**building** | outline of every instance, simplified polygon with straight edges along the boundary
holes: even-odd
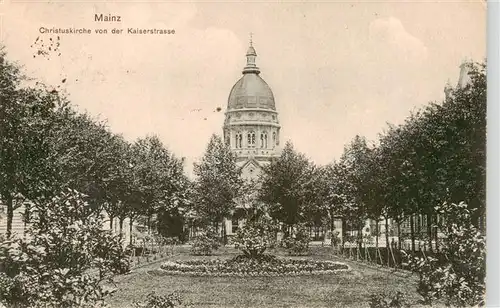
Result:
[[[24,204],[16,206],[13,212],[12,227],[11,232],[13,236],[23,236],[26,228],[26,225],[24,221],[25,210],[25,206]],[[3,204],[0,199],[0,237],[5,235],[7,230],[7,206]]]
[[[471,61],[467,60],[463,60],[460,66],[460,71],[459,76],[456,87],[454,88],[451,85],[449,79],[444,88],[445,98],[446,99],[447,99],[451,96],[454,89],[465,88],[466,86],[472,82],[470,75],[469,77]]]
[[[25,204],[22,204],[14,207],[12,222],[12,227],[11,231],[12,237],[22,237],[25,235],[25,231],[29,228],[30,224],[25,222],[26,208]],[[102,211],[103,223],[103,230],[111,230],[115,235],[120,233],[119,226],[119,222],[118,218],[114,218],[113,223],[113,228],[110,228],[110,218],[105,211]],[[7,232],[7,207],[0,201],[0,238],[5,236]],[[123,223],[122,234],[124,239],[124,245],[128,245],[130,236],[130,219],[126,218]],[[134,222],[132,232],[134,241],[142,234],[138,230],[137,223]]]
[[[237,164],[242,170],[243,179],[254,179],[259,175],[263,166],[270,163],[273,158],[280,154],[280,126],[273,93],[269,86],[260,75],[260,70],[256,64],[257,54],[251,40],[246,55],[246,64],[242,72],[243,76],[233,86],[229,94],[223,129],[224,139],[236,156]]]
[[[241,77],[230,90],[223,128],[223,136],[225,143],[229,145],[231,150],[236,155],[236,163],[241,169],[243,179],[248,180],[256,179],[262,171],[263,166],[268,165],[275,158],[280,155],[280,127],[274,94],[270,87],[260,75],[261,71],[256,64],[257,54],[251,39],[250,44],[246,53],[246,64],[243,69]],[[226,220],[225,225],[227,234],[232,235],[244,222],[243,218],[245,205],[239,204],[232,217]]]

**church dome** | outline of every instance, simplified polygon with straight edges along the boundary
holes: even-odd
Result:
[[[244,76],[238,80],[231,90],[228,101],[228,109],[257,108],[268,109],[275,110],[275,103],[272,91],[266,82],[257,74],[244,74]]]
[[[253,108],[276,110],[274,96],[271,89],[267,83],[259,76],[260,72],[259,68],[255,65],[255,59],[257,55],[254,48],[251,44],[246,55],[247,59],[247,63],[243,71],[243,75],[232,88],[228,100],[228,110],[234,109]]]

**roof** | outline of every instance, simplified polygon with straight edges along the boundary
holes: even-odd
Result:
[[[232,109],[253,108],[258,108],[276,110],[274,96],[272,91],[268,84],[257,74],[244,74],[235,84],[231,89],[228,100],[228,110]]]
[[[273,92],[267,83],[259,76],[260,72],[259,68],[256,65],[255,61],[257,54],[254,47],[250,44],[246,54],[246,65],[243,70],[243,76],[235,83],[230,92],[228,100],[228,110],[232,109],[253,108],[260,108],[270,110],[275,110],[275,102]]]

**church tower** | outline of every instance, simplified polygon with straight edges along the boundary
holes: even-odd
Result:
[[[457,85],[455,88],[452,87],[449,81],[446,84],[444,89],[445,95],[445,99],[447,99],[451,97],[454,89],[457,89],[464,88],[473,81],[471,80],[470,73],[471,65],[473,64],[472,60],[466,59],[464,59],[459,67],[460,67],[460,71],[458,80]]]
[[[260,70],[256,64],[257,53],[250,38],[250,45],[246,54],[246,64],[242,72],[243,76],[238,80],[232,88],[229,95],[223,130],[224,139],[236,156],[238,166],[242,167],[242,177],[248,179],[256,178],[261,171],[262,166],[270,163],[273,158],[279,155],[280,135],[280,126],[273,93],[270,87],[260,76]]]

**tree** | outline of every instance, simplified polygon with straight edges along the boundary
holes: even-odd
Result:
[[[158,232],[166,237],[171,236],[177,236],[181,241],[185,241],[184,227],[186,220],[187,213],[191,209],[192,193],[192,184],[185,174],[183,172],[183,160],[173,159],[172,158],[170,172],[165,175],[169,178],[165,181],[169,184],[167,188],[169,193],[163,201],[157,213],[158,217],[156,227]]]
[[[341,158],[341,163],[345,171],[345,180],[346,182],[344,195],[348,198],[343,211],[343,215],[352,225],[357,231],[357,240],[360,249],[362,244],[362,228],[364,224],[364,220],[368,217],[368,211],[370,192],[370,183],[369,179],[370,161],[373,149],[368,147],[365,137],[355,136],[352,142],[344,148],[344,152]]]
[[[440,152],[444,157],[443,162],[446,172],[447,181],[443,184],[447,187],[449,199],[455,202],[466,200],[470,209],[474,211],[472,218],[473,223],[484,228],[484,223],[480,223],[485,214],[486,206],[485,196],[486,178],[486,93],[486,63],[468,63],[470,82],[467,86],[455,89],[450,97],[443,104],[439,111],[442,115],[442,124],[443,132],[442,137],[438,139]]]
[[[262,178],[262,183],[260,189],[260,200],[270,205],[270,215],[275,219],[283,223],[288,226],[290,232],[293,226],[306,220],[306,208],[308,204],[308,190],[314,178],[314,166],[304,155],[295,151],[291,143],[287,142],[280,156],[268,166],[263,169]]]
[[[306,224],[310,227],[314,227],[317,237],[320,228],[329,223],[332,233],[334,228],[334,223],[336,204],[332,204],[329,195],[330,193],[329,170],[328,166],[314,166],[312,171],[310,180],[304,185],[305,191],[305,218]]]
[[[435,208],[444,218],[444,223],[439,226],[446,236],[444,240],[442,252],[444,258],[440,259],[433,257],[420,258],[407,256],[408,266],[419,274],[419,282],[417,290],[423,297],[426,304],[431,304],[435,301],[444,301],[447,306],[460,307],[482,306],[484,303],[486,268],[485,268],[486,246],[485,238],[474,225],[472,217],[474,209],[470,210],[466,204],[462,202],[458,204],[445,203]]]
[[[364,191],[362,197],[364,203],[366,207],[366,214],[368,218],[375,221],[375,245],[378,249],[379,239],[379,222],[381,217],[385,217],[386,227],[386,243],[388,244],[389,229],[388,222],[388,210],[385,201],[385,197],[389,188],[387,185],[387,176],[386,172],[387,168],[387,162],[384,156],[381,155],[380,148],[374,148],[369,152],[365,167],[364,174],[365,172]]]
[[[80,114],[69,108],[57,113],[59,123],[50,129],[48,141],[55,159],[54,168],[58,169],[61,176],[59,180],[62,184],[85,194],[90,205],[88,210],[100,213],[108,203],[113,202],[116,198],[116,191],[112,188],[120,184],[119,175],[119,171],[124,143],[121,137],[110,132],[104,121],[98,121],[87,114]]]
[[[168,199],[176,188],[171,183],[174,177],[182,175],[182,165],[180,170],[176,170],[175,158],[163,145],[157,136],[150,136],[145,138],[139,139],[135,142],[134,149],[135,161],[134,166],[136,175],[139,179],[141,195],[141,206],[143,213],[147,218],[148,231],[151,232],[151,222],[152,216],[158,212],[161,208],[166,206]]]
[[[69,189],[45,204],[39,204],[28,230],[27,237],[4,241],[0,245],[0,264],[3,270],[0,274],[0,303],[15,307],[95,307],[103,303],[103,298],[111,292],[100,283],[117,274],[123,274],[129,270],[129,260],[122,247],[120,239],[102,228],[102,217],[96,213],[89,218],[88,203],[84,202],[85,196]]]
[[[110,172],[112,176],[108,178],[106,185],[106,197],[104,205],[104,209],[109,216],[110,226],[112,230],[114,218],[118,218],[122,223],[127,215],[126,200],[129,177],[129,162],[128,158],[130,155],[130,144],[124,140],[122,136],[115,136],[109,140],[108,139],[110,150],[114,152],[114,164]]]
[[[458,202],[467,199],[470,209],[476,209],[473,219],[478,226],[485,210],[485,186],[486,104],[486,77],[484,64],[469,64],[470,69],[471,83],[463,88],[456,88],[443,104],[432,103],[408,118],[403,125],[389,129],[388,133],[381,138],[380,147],[385,167],[388,189],[384,195],[385,202],[389,207],[390,214],[398,223],[398,228],[405,215],[410,218],[412,249],[415,250],[415,233],[420,233],[415,228],[414,215],[422,215],[426,217],[429,246],[432,250],[432,241],[434,236],[437,244],[437,231],[433,226],[438,219],[433,205],[445,202]]]
[[[236,205],[235,201],[238,196],[243,183],[241,176],[241,170],[236,164],[235,157],[228,146],[222,140],[219,136],[212,135],[203,158],[199,164],[194,163],[194,174],[197,176],[194,182],[195,202],[194,207],[199,217],[208,223],[213,224],[218,232],[219,224],[222,223],[223,230],[223,235],[225,238],[225,228],[223,222],[224,218],[229,216]]]
[[[347,169],[343,163],[339,161],[335,161],[327,167],[327,173],[326,171],[328,190],[326,200],[327,208],[330,219],[330,229],[332,233],[332,238],[333,240],[334,224],[334,219],[338,217],[342,217],[342,240],[344,241],[346,233],[345,220],[344,214],[350,206],[350,202],[348,199],[348,194],[350,190],[349,186],[350,184],[347,180]]]
[[[266,214],[262,215],[250,215],[243,228],[238,229],[234,242],[243,253],[246,257],[254,259],[262,258],[266,249],[274,247],[276,243],[276,237],[277,229],[276,224],[269,215]]]
[[[34,87],[27,87],[23,84],[28,78],[21,73],[20,67],[4,59],[6,55],[2,48],[0,52],[0,193],[0,199],[5,202],[7,209],[7,238],[11,235],[13,213],[14,209],[27,199],[44,196],[48,186],[52,185],[52,171],[44,165],[44,161],[50,159],[49,150],[46,136],[51,125],[55,110],[64,105],[65,101],[57,92],[49,91],[44,86]]]

